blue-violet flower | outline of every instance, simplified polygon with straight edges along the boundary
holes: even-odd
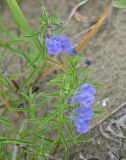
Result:
[[[91,106],[81,106],[83,107],[78,107],[76,110],[80,117],[84,117],[82,118],[86,120],[91,120],[92,119],[94,114],[93,109],[93,107]]]
[[[95,101],[95,96],[89,92],[82,92],[82,93],[75,95],[72,100],[72,104],[76,103],[80,103],[84,105],[84,106],[88,106],[92,105]]]
[[[77,128],[77,132],[82,133],[87,133],[90,129],[90,120],[86,120],[82,117],[75,117],[74,120]]]
[[[92,86],[92,85],[87,83],[87,84],[82,85],[79,89],[82,91],[91,93],[92,94],[96,94],[96,88]]]
[[[72,46],[70,38],[63,36],[57,36],[49,38],[46,39],[46,43],[48,51],[48,54],[53,55],[59,54],[59,53],[63,52],[67,52],[72,55],[75,55],[76,53],[75,47]]]
[[[72,113],[76,114],[77,112],[78,116],[72,116],[72,119],[74,119],[77,129],[77,132],[84,133],[88,132],[90,129],[90,123],[92,119],[94,114],[93,110],[93,106],[92,105],[95,101],[95,96],[94,96],[96,93],[96,89],[90,84],[84,84],[82,87],[81,85],[79,89],[81,92],[77,94],[73,97],[71,104],[72,102],[72,104],[77,103],[79,103],[83,106],[77,107],[77,109]]]

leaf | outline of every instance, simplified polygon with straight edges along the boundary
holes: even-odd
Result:
[[[18,39],[16,40],[17,39],[14,40],[3,42],[4,45],[10,45],[20,43],[25,41],[22,39]]]
[[[40,31],[36,32],[32,33],[34,34],[28,35],[23,36],[29,38],[31,37],[35,37],[40,34]]]
[[[22,51],[16,49],[10,46],[9,44],[3,43],[0,42],[0,47],[3,48],[4,48],[12,52],[13,53],[17,54],[16,55],[24,58],[24,56],[22,52]]]
[[[116,0],[113,5],[113,7],[120,8],[126,8],[126,0]]]
[[[31,32],[32,34],[31,29],[26,20],[21,10],[16,1],[17,0],[7,0],[7,2],[16,20],[19,25],[25,34],[31,34]]]
[[[32,62],[25,67],[24,70],[27,69],[32,66],[37,62],[41,63],[42,64],[45,62],[47,54],[47,51],[45,41],[40,42],[42,41],[38,40],[40,39],[36,37],[35,36],[34,41],[38,49],[39,53]]]
[[[76,144],[76,139],[74,134],[73,131],[72,127],[69,121],[68,120],[65,124],[66,127],[72,139],[72,143]]]
[[[59,95],[59,93],[52,92],[54,93],[44,94],[43,95],[43,96],[48,97],[58,97]]]
[[[4,117],[0,116],[0,122],[8,124],[12,124],[12,122]]]
[[[31,61],[28,55],[23,52],[22,50],[18,50],[14,48],[9,45],[2,43],[0,43],[0,47],[3,48],[7,49],[18,56],[20,56],[20,57],[25,59],[28,63],[31,63]],[[35,68],[37,67],[33,64],[32,66]]]
[[[23,76],[23,73],[16,73],[18,74],[14,74],[9,77],[8,80],[14,80],[18,79]]]
[[[0,92],[0,99],[6,106],[13,114],[17,114],[17,111],[16,110],[10,102],[6,99],[5,98],[1,93],[1,90]]]
[[[38,133],[34,132],[32,133],[36,138],[41,139],[42,139],[48,142],[53,143],[55,142],[55,140],[47,138],[46,137],[41,135],[42,134],[39,135]]]
[[[78,71],[79,75],[81,73],[86,73],[95,72],[95,69],[91,68],[82,68],[79,70]]]
[[[90,142],[94,139],[90,138],[82,138],[84,139],[80,138],[82,139],[77,139],[77,143],[85,143]]]
[[[26,67],[25,66],[23,70],[26,70],[35,64],[36,61],[40,58],[41,54],[42,53],[38,54],[36,58],[28,65]]]
[[[92,82],[91,84],[95,87],[98,88],[103,88],[107,85],[100,83],[96,83]]]
[[[34,77],[37,71],[38,70],[33,68],[32,72],[28,75],[28,76],[23,82],[20,86],[19,90],[22,91],[26,85],[29,81],[31,82],[33,78],[33,75]]]
[[[14,144],[27,145],[34,145],[34,143],[30,141],[19,140],[11,138],[8,138],[0,137],[0,143],[5,144]]]
[[[7,79],[9,78],[5,78],[3,74],[0,74],[0,81],[1,79],[3,83],[9,86],[9,88],[13,90],[14,87],[13,86],[10,80]]]
[[[32,29],[31,29],[24,16],[21,10],[16,1],[17,0],[7,0],[7,2],[17,22],[25,34],[29,35],[34,34]],[[45,46],[45,42],[41,44],[40,40],[36,37],[32,37],[32,39],[34,43],[39,50],[39,52],[38,56],[33,60],[34,61],[29,64],[27,68],[34,65],[35,63],[39,58],[41,55],[40,63],[43,64],[46,62],[47,52],[47,48]],[[24,58],[29,58],[25,56],[27,55],[22,55],[26,57]]]
[[[47,97],[49,98],[45,98],[38,104],[33,105],[33,107],[32,108],[27,110],[27,112],[35,112],[46,105],[53,97]],[[36,120],[39,122],[40,122],[42,119],[40,117],[41,120],[39,121],[39,119]],[[22,110],[18,109],[20,110],[17,111],[24,111]]]
[[[16,111],[19,112],[30,112],[29,109],[19,108],[17,108]]]
[[[43,118],[45,119],[41,121],[41,123],[40,127],[42,127],[48,123],[49,122],[51,121],[49,120],[55,119],[56,114],[57,116],[57,111],[55,111],[53,112],[45,118]]]
[[[62,133],[61,138],[62,142],[65,148],[66,154],[65,155],[65,159],[68,160],[69,160],[69,149],[67,141],[63,134]]]
[[[106,110],[107,109],[102,108],[100,109],[96,109],[94,110],[94,114],[97,115],[105,114]]]

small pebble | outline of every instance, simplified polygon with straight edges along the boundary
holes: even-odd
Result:
[[[109,98],[105,98],[107,99],[102,100],[102,106],[105,107],[109,104]]]

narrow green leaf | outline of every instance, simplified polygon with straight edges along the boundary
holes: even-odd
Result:
[[[14,80],[18,79],[23,76],[23,73],[16,73],[18,74],[14,74],[9,77],[8,80]]]
[[[30,28],[21,10],[16,1],[17,0],[7,0],[7,2],[16,20],[19,25],[25,34],[31,34],[32,33]]]
[[[35,107],[35,111],[36,111],[48,103],[53,97],[50,97],[46,98],[41,102],[38,104],[37,103]]]
[[[69,160],[69,149],[68,144],[66,140],[66,139],[62,133],[61,139],[63,144],[65,148],[66,153],[65,156],[65,160]]]
[[[5,78],[3,74],[0,74],[0,81],[2,79],[3,82],[7,85],[13,90],[14,88],[10,80],[7,79],[9,78]]]
[[[26,70],[35,64],[36,61],[40,58],[41,54],[41,52],[30,64],[25,67],[24,66],[24,70]]]
[[[12,122],[4,117],[0,116],[0,122],[8,124],[12,124]]]
[[[34,143],[30,141],[19,140],[11,138],[8,138],[0,137],[0,143],[5,144],[14,144],[27,145],[34,145]]]
[[[95,87],[98,88],[102,88],[106,86],[105,84],[99,83],[95,83],[94,82],[90,83]]]
[[[81,73],[86,73],[95,72],[95,69],[91,68],[82,68],[79,70],[78,71],[79,75]]]
[[[35,75],[37,71],[38,70],[33,68],[32,72],[28,75],[28,76],[23,82],[20,86],[19,91],[20,89],[20,91],[24,89],[25,85],[30,81],[31,81],[34,75]]]
[[[24,58],[27,62],[31,64],[32,63],[32,65],[30,65],[34,68],[37,68],[35,64],[34,63],[33,64],[31,60],[28,53],[26,53],[22,50],[18,50],[9,45],[6,45],[2,43],[0,43],[0,47],[7,49],[16,55],[22,57],[20,58]]]
[[[0,41],[1,45],[3,43],[4,45],[8,45],[17,44],[23,42],[24,44],[24,40],[22,39],[16,39],[18,40],[14,39],[16,40],[7,41],[1,43]]]
[[[48,123],[49,122],[51,121],[49,120],[55,119],[55,118],[57,114],[57,112],[55,111],[49,115],[45,118],[43,118],[45,119],[41,121],[41,123],[40,127],[42,127]]]
[[[25,34],[29,35],[33,34],[33,32],[30,27],[25,18],[21,10],[16,1],[17,0],[7,0],[7,2],[17,22]],[[29,67],[35,64],[35,63],[39,58],[41,55],[41,59],[40,63],[44,65],[46,61],[47,53],[47,51],[45,43],[44,44],[43,46],[43,42],[42,42],[37,38],[39,37],[32,37],[33,39],[33,41],[36,46],[39,50],[39,54],[38,55],[35,59],[36,60],[33,60],[28,67]]]
[[[96,109],[94,110],[94,114],[97,115],[105,114],[106,110],[105,108],[100,108],[102,109]]]
[[[77,141],[77,143],[85,143],[90,142],[94,139],[90,138],[79,138],[75,141]]]
[[[9,45],[9,44],[4,43],[0,43],[0,47],[8,50],[16,54],[16,55],[24,58],[24,56],[22,52],[18,50],[17,50]]]
[[[9,45],[2,43],[0,43],[0,47],[3,48],[4,48],[10,51],[18,56],[20,56],[20,57],[25,59],[28,63],[31,63],[31,61],[28,55],[23,52],[22,50],[18,50]],[[33,64],[32,66],[35,68],[37,67]]]
[[[23,36],[27,38],[35,37],[40,34],[40,31],[36,32],[32,33],[34,34],[28,35]]]
[[[72,139],[72,143],[76,144],[76,139],[73,131],[72,126],[71,126],[69,121],[68,121],[64,123],[66,124],[65,125]]]
[[[116,0],[113,5],[113,7],[120,8],[126,8],[126,0]]]
[[[45,94],[42,96],[49,97],[58,97],[59,95],[59,93],[58,93],[52,92],[54,93]]]
[[[48,142],[53,143],[55,142],[55,140],[47,138],[43,136],[42,135],[42,134],[39,135],[38,133],[34,132],[33,131],[33,135],[39,139],[42,139]]]

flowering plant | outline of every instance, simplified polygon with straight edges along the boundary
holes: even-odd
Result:
[[[16,0],[11,1],[7,0],[8,5],[9,5],[16,20],[22,31],[24,36],[13,33],[10,34],[10,38],[14,38],[13,40],[0,43],[0,47],[2,47],[5,53],[15,54],[20,59],[21,65],[21,71],[15,74],[9,74],[2,70],[0,72],[0,100],[4,108],[0,115],[0,124],[2,122],[0,140],[0,149],[2,153],[6,150],[8,154],[1,154],[0,155],[0,159],[12,159],[14,160],[23,158],[24,159],[28,158],[37,160],[42,159],[51,159],[56,153],[64,148],[65,152],[65,159],[68,160],[70,155],[69,149],[71,145],[89,141],[90,139],[86,137],[82,138],[80,137],[80,133],[84,134],[90,131],[91,125],[91,121],[94,116],[95,110],[93,106],[95,102],[96,87],[97,85],[88,81],[89,73],[93,71],[93,69],[83,66],[84,58],[78,55],[77,45],[73,45],[69,37],[64,36],[61,32],[63,28],[63,23],[60,23],[56,16],[49,18],[48,14],[44,8],[41,20],[41,27],[39,32],[35,32],[29,27],[16,1]],[[54,74],[51,81],[49,77],[45,78],[52,69],[54,65],[63,71]],[[63,64],[59,61],[55,60],[60,54],[65,54],[67,58],[65,58],[68,64]],[[45,85],[45,80],[50,90],[55,89],[49,92],[40,87]],[[2,28],[4,33],[6,28]],[[56,34],[58,30],[60,34]],[[7,29],[6,32],[8,34]],[[40,81],[41,85],[39,85]]]

